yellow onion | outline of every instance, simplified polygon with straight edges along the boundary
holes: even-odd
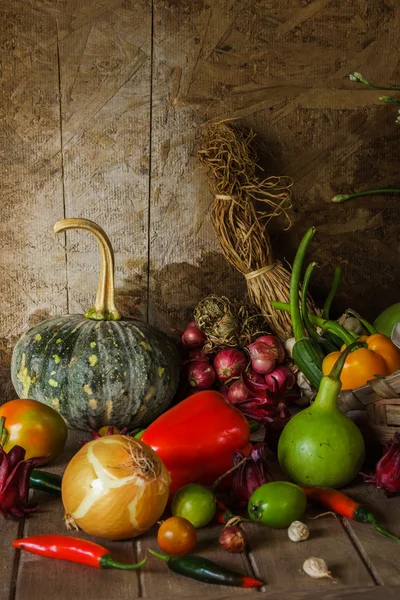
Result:
[[[167,504],[171,479],[165,466],[158,456],[149,446],[137,439],[119,435],[113,435],[98,438],[84,445],[71,460],[67,466],[62,481],[62,499],[66,515],[65,519],[68,524],[79,527],[88,534],[107,539],[117,540],[135,537],[148,530],[161,516]]]

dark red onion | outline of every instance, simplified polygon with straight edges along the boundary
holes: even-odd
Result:
[[[398,494],[400,491],[400,433],[396,432],[392,440],[385,446],[383,455],[376,465],[375,473],[370,475],[363,475],[365,481],[369,483],[373,483],[376,487],[384,489],[386,493],[392,494]]]
[[[282,363],[285,359],[285,348],[283,344],[279,338],[275,336],[271,335],[265,335],[256,339],[255,342],[263,342],[267,344],[271,349],[274,357],[277,363]]]
[[[244,383],[248,389],[256,395],[257,395],[268,389],[267,388],[267,385],[263,376],[253,371],[245,371],[242,376]]]
[[[228,386],[224,385],[223,385],[219,388],[218,392],[219,391],[227,402],[229,402],[228,397],[228,393],[229,389]]]
[[[269,345],[262,341],[256,341],[251,344],[247,347],[250,354],[252,370],[259,374],[266,374],[270,372],[274,369],[276,361],[273,351]]]
[[[215,381],[215,372],[212,366],[208,362],[202,361],[191,361],[186,367],[186,371],[189,382],[191,386],[196,387],[200,390],[207,389],[211,389]]]
[[[183,344],[189,347],[196,348],[203,346],[206,340],[205,334],[197,327],[193,326],[185,329],[181,337]]]
[[[193,328],[198,328],[197,322],[194,320],[191,321],[187,323],[189,324],[186,325],[186,329]]]
[[[270,422],[265,424],[265,430],[264,441],[272,452],[277,453],[277,449],[280,436],[284,428],[289,421],[291,417],[285,417],[283,418],[278,418]]]
[[[222,382],[226,382],[233,378],[240,376],[247,366],[247,359],[245,355],[242,351],[235,348],[226,348],[220,351],[214,356],[213,365],[218,378]]]
[[[227,396],[228,400],[231,404],[235,404],[238,402],[246,400],[250,396],[250,392],[247,388],[242,379],[238,379],[229,386]]]
[[[220,534],[219,538],[219,542],[224,549],[229,552],[234,553],[238,553],[242,552],[245,548],[247,544],[247,537],[245,532],[242,527],[238,524],[232,524],[224,527]]]
[[[278,365],[274,370],[269,373],[265,375],[265,381],[267,385],[267,389],[274,394],[285,395],[286,391],[290,389],[294,386],[296,379],[295,374],[287,367],[283,365]]]
[[[209,362],[209,356],[204,353],[201,348],[197,348],[189,351],[189,360],[193,360],[204,361]]]
[[[258,443],[253,446],[250,454],[242,465],[233,473],[231,487],[234,498],[235,504],[240,507],[246,506],[252,493],[259,487],[264,484],[273,480],[273,476],[270,472],[266,456],[266,443]],[[235,451],[233,457],[233,466],[238,465],[244,459],[244,455],[240,451]]]
[[[262,397],[250,398],[235,404],[235,408],[241,411],[247,418],[255,420],[263,424],[274,420],[278,416],[277,413],[276,400],[265,395]]]

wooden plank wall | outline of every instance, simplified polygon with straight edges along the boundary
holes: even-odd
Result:
[[[244,290],[242,278],[224,263],[207,216],[211,200],[207,181],[195,156],[200,124],[210,118],[237,118],[239,126],[256,131],[261,164],[268,174],[288,174],[294,178],[293,230],[286,232],[272,231],[276,256],[290,261],[306,226],[317,225],[319,234],[310,254],[323,265],[312,293],[321,300],[329,288],[332,265],[341,264],[345,278],[335,306],[337,313],[350,305],[371,318],[387,305],[399,300],[399,203],[394,196],[367,197],[339,207],[330,203],[332,195],[357,189],[399,186],[399,128],[395,126],[396,109],[378,101],[379,92],[352,84],[346,76],[357,69],[370,79],[394,85],[400,83],[400,64],[398,59],[400,6],[397,0],[219,0],[211,2],[183,0],[30,0],[2,0],[0,24],[1,98],[0,107],[0,399],[13,397],[9,376],[10,351],[19,334],[31,324],[56,313],[79,312],[89,306],[96,290],[98,260],[96,244],[87,234],[72,232],[56,240],[51,228],[63,216],[92,218],[107,230],[114,244],[117,267],[116,281],[119,304],[126,314],[141,316],[167,330],[183,324],[198,300],[211,291],[241,296]]]

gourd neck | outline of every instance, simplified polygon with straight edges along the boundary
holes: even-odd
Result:
[[[361,347],[365,347],[365,343],[357,341],[354,341],[342,352],[336,361],[329,375],[322,378],[317,395],[312,406],[314,408],[332,411],[339,411],[338,404],[338,399],[342,386],[340,376],[348,355],[353,351]]]
[[[101,255],[100,275],[95,304],[95,306],[86,311],[85,317],[95,320],[120,320],[122,316],[115,306],[114,293],[114,255],[111,243],[108,237],[102,228],[92,221],[86,219],[76,218],[59,220],[54,226],[55,234],[70,229],[83,229],[88,231],[95,236],[99,244]]]

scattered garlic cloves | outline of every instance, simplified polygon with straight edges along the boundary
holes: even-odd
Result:
[[[296,542],[305,541],[309,536],[309,529],[305,524],[300,521],[295,521],[288,527],[288,536],[291,541]]]
[[[319,579],[322,578],[332,578],[330,571],[329,572],[327,564],[323,558],[309,557],[303,564],[303,569],[306,574],[313,578]]]

